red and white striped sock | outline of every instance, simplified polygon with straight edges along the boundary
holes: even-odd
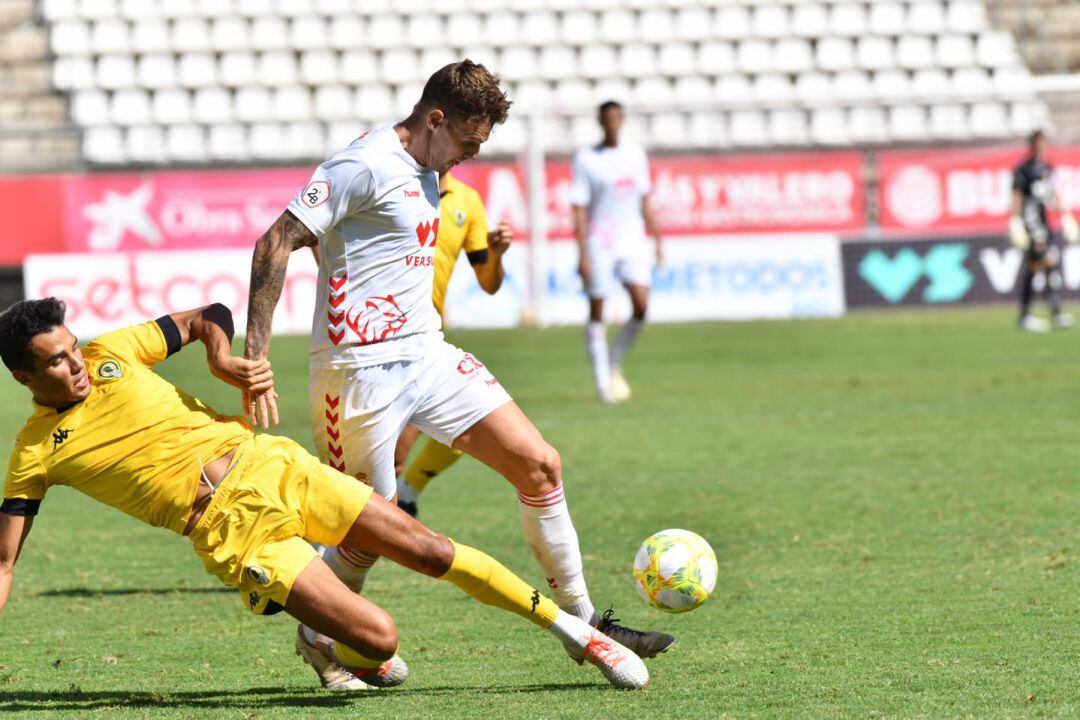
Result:
[[[590,601],[583,571],[583,564],[576,531],[573,525],[565,498],[562,484],[551,490],[537,495],[518,494],[521,522],[527,541],[542,567],[556,601],[562,609],[587,621],[591,619],[594,609]]]
[[[362,592],[368,572],[378,559],[378,555],[372,555],[342,546],[327,548],[323,555],[323,559],[339,579],[349,588],[358,593]]]

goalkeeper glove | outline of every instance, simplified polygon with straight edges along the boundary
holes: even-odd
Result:
[[[1027,250],[1031,245],[1030,237],[1024,224],[1022,219],[1018,216],[1011,216],[1009,224],[1009,238],[1012,245],[1021,250]]]
[[[1074,216],[1071,212],[1061,212],[1061,221],[1062,233],[1067,242],[1074,243],[1080,241],[1080,226]]]

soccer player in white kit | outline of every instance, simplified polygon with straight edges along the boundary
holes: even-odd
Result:
[[[432,300],[434,254],[439,220],[438,174],[476,156],[494,126],[506,120],[509,104],[495,76],[482,66],[467,60],[441,68],[429,79],[409,118],[368,132],[318,166],[309,182],[257,244],[253,256],[245,357],[268,357],[271,316],[280,296],[289,254],[300,247],[319,247],[318,298],[312,328],[310,356],[310,409],[316,447],[326,463],[369,484],[387,500],[395,496],[394,445],[408,423],[439,441],[469,453],[505,476],[517,488],[522,528],[561,609],[590,623],[644,658],[665,651],[675,640],[668,634],[632,630],[616,624],[609,611],[600,618],[588,597],[577,536],[564,497],[560,458],[480,360],[443,340],[440,320]],[[341,580],[358,593],[377,556],[340,548],[328,548],[323,557]],[[276,421],[275,392],[244,399],[265,426]],[[312,663],[309,647],[304,656],[325,682],[343,672],[328,658]],[[302,626],[302,636],[315,643],[318,635]]]
[[[646,316],[653,266],[662,262],[662,239],[648,203],[651,186],[647,156],[643,148],[619,137],[625,113],[619,103],[610,100],[599,107],[599,121],[604,133],[601,144],[578,150],[573,157],[570,197],[574,215],[575,235],[579,249],[579,269],[589,301],[589,319],[586,328],[586,343],[598,398],[605,403],[623,402],[630,397],[630,389],[621,371],[622,360],[639,335]],[[622,328],[609,352],[603,316],[605,301],[618,284],[622,284],[630,295],[632,314]],[[649,247],[645,229],[656,239],[655,251]]]

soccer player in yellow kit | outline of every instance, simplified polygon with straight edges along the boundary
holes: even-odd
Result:
[[[445,172],[439,178],[440,202],[440,222],[436,245],[433,302],[442,318],[447,287],[457,260],[463,250],[473,268],[481,288],[490,294],[495,294],[501,286],[504,275],[502,258],[512,242],[512,231],[507,220],[501,221],[497,229],[489,233],[485,208],[479,192]],[[464,452],[428,438],[415,459],[403,473],[404,464],[421,431],[415,427],[408,425],[399,437],[395,450],[395,470],[397,474],[397,504],[406,512],[415,517],[418,511],[418,497],[432,479],[455,463]]]
[[[413,570],[449,581],[479,601],[513,612],[556,634],[573,658],[596,665],[615,687],[642,688],[648,681],[647,670],[635,654],[578,618],[568,614],[489,556],[431,531],[377,495],[368,486],[323,464],[290,439],[255,433],[242,417],[224,417],[155,374],[152,367],[196,338],[205,345],[211,373],[251,396],[270,389],[272,373],[266,360],[247,360],[231,355],[232,317],[220,303],[104,334],[81,350],[64,322],[65,304],[54,298],[18,302],[0,315],[0,359],[33,396],[33,413],[15,440],[0,506],[0,612],[9,600],[15,563],[48,487],[65,484],[144,522],[190,538],[207,571],[240,591],[244,605],[259,615],[284,611],[329,638],[317,649],[298,634],[297,651],[304,656],[324,657],[368,685],[385,687],[402,683],[409,672],[396,653],[399,639],[392,618],[378,606],[347,588],[318,556],[311,544],[344,545],[385,556]]]

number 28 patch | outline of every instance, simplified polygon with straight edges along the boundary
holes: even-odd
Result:
[[[330,185],[328,181],[324,180],[315,180],[310,182],[306,188],[301,192],[301,199],[304,205],[310,208],[314,208],[326,202],[330,197]]]

